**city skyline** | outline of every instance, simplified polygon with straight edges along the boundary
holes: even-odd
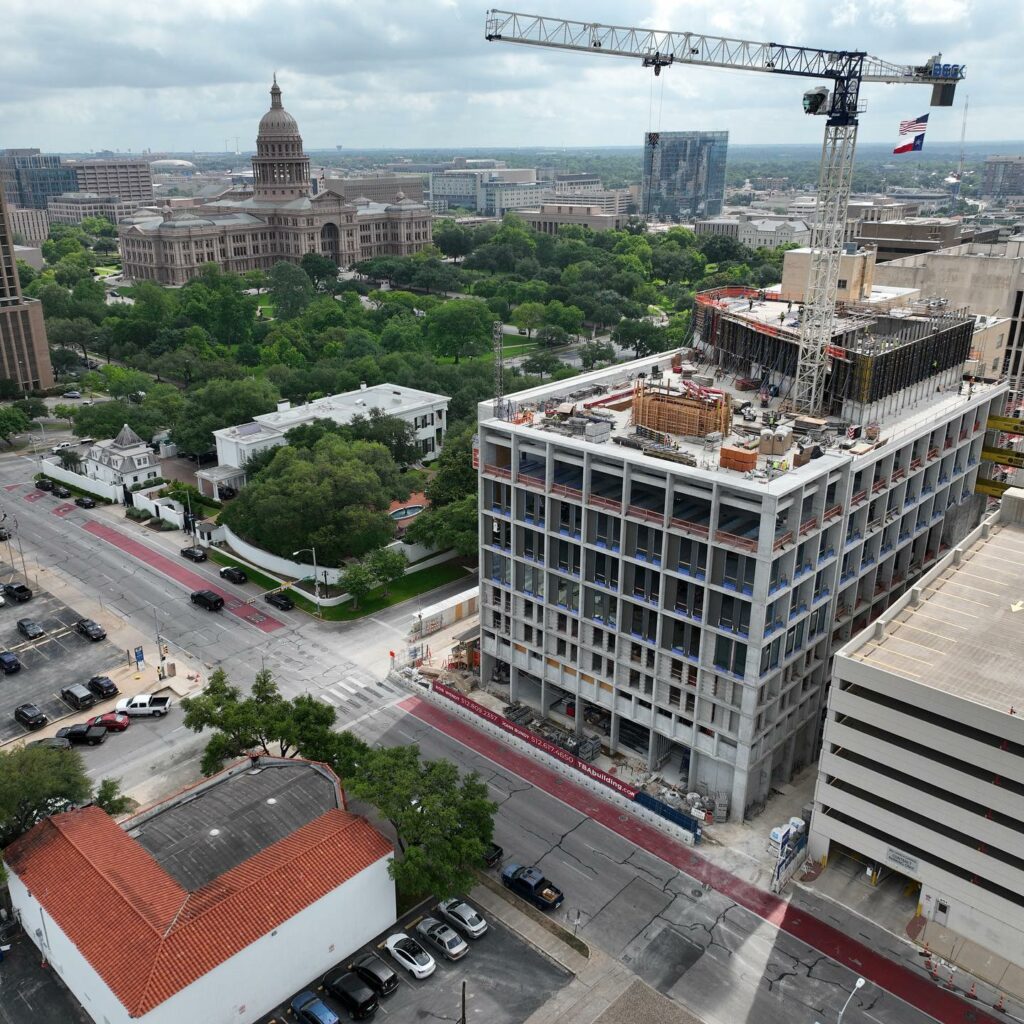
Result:
[[[221,4],[215,22],[192,0],[168,8],[124,7],[107,0],[72,10],[46,0],[36,4],[16,3],[6,19],[11,83],[0,103],[0,147],[37,146],[52,153],[102,150],[213,151],[252,149],[252,98],[276,70],[304,127],[308,148],[379,148],[640,145],[645,131],[726,130],[734,144],[820,141],[820,121],[800,114],[801,81],[782,76],[672,68],[656,80],[633,62],[484,42],[484,6],[453,0],[399,1],[387,7],[387,20],[375,9],[348,2]],[[918,63],[941,51],[947,60],[968,66],[954,109],[934,111],[927,142],[959,140],[964,96],[971,95],[967,139],[1007,140],[1018,131],[1012,112],[1024,18],[1018,4],[961,0],[845,3],[823,11],[802,0],[779,9],[763,0],[748,0],[720,10],[708,0],[691,3],[657,0],[631,8],[627,19],[638,26],[693,31],[814,46],[861,48],[895,62]],[[867,86],[861,141],[882,143],[895,138],[899,121],[928,109],[928,89]],[[621,7],[606,0],[532,6],[542,13],[610,24],[627,20]]]

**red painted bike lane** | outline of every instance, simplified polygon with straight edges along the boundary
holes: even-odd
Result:
[[[187,586],[192,591],[201,589],[210,590],[224,598],[226,610],[266,633],[270,633],[284,626],[282,622],[262,613],[259,609],[240,600],[235,596],[219,588],[179,563],[155,551],[112,528],[100,522],[91,521],[84,525],[83,529],[149,565],[168,577]]]
[[[688,876],[716,890],[764,920],[944,1024],[996,1024],[999,1019],[990,1015],[976,1003],[971,1003],[900,964],[885,957],[828,924],[716,866],[685,845],[674,840],[539,763],[454,716],[415,696],[398,703],[400,708],[512,772],[643,849],[685,872]]]

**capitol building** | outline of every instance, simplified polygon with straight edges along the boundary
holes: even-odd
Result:
[[[271,107],[260,121],[253,167],[253,187],[242,194],[235,190],[200,207],[171,212],[170,208],[140,212],[119,222],[118,233],[125,279],[137,281],[148,280],[164,285],[181,285],[197,276],[202,264],[214,262],[225,272],[239,273],[255,269],[267,271],[279,261],[296,262],[311,251],[329,257],[342,268],[375,256],[403,256],[416,253],[432,242],[432,218],[428,208],[398,193],[389,204],[346,198],[327,187],[311,193],[310,168],[296,120],[283,107],[276,75],[271,90]]]

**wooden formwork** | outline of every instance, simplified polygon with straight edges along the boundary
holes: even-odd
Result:
[[[703,437],[715,431],[727,436],[731,432],[732,416],[729,402],[719,395],[706,398],[687,397],[640,385],[634,390],[632,413],[633,425],[682,436]]]

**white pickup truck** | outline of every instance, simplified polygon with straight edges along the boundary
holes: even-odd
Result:
[[[148,716],[163,717],[173,705],[170,698],[157,696],[149,694],[141,694],[131,697],[125,698],[117,702],[116,711],[131,716]]]

